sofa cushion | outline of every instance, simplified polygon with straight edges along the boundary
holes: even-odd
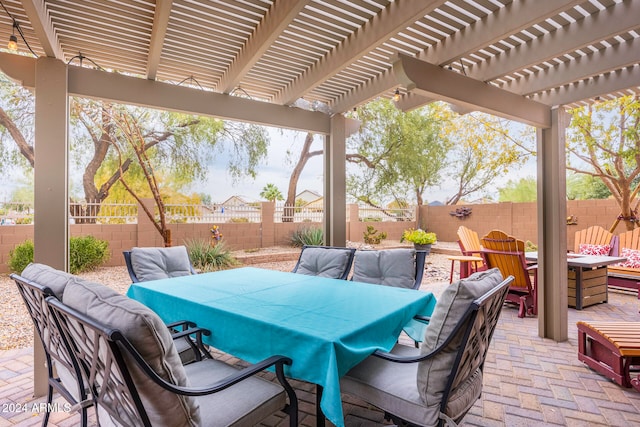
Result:
[[[350,256],[350,252],[348,249],[330,248],[322,248],[308,247],[303,250],[300,256],[299,264],[295,272],[299,274],[303,274],[315,276],[335,278],[341,278],[346,270]]]
[[[579,246],[579,253],[583,255],[604,256],[609,256],[611,249],[611,245],[608,244],[604,245],[589,244],[581,243]]]
[[[475,273],[448,286],[438,299],[425,334],[424,340],[421,345],[421,354],[430,353],[445,341],[460,321],[473,301],[500,284],[503,279],[499,270],[495,268],[486,271]],[[440,353],[435,357],[419,363],[417,383],[420,394],[427,405],[433,405],[440,402],[458,349],[461,343],[462,337],[458,336]]]
[[[77,276],[53,268],[47,265],[36,263],[31,263],[22,271],[21,276],[24,278],[37,283],[40,285],[49,287],[53,292],[57,298],[61,300],[65,289],[68,283],[75,280]]]
[[[133,247],[131,253],[131,260],[133,271],[140,282],[163,279],[173,277],[191,275],[191,266],[187,250],[185,246],[175,246],[166,248],[154,247]]]
[[[77,278],[69,282],[63,294],[63,302],[67,305],[108,327],[120,330],[157,374],[171,383],[182,386],[188,386],[187,377],[169,331],[158,316],[152,311],[137,301],[130,299],[103,285]],[[128,354],[124,351],[128,366],[151,422],[155,426],[187,426],[199,424],[199,409],[194,398],[175,394],[165,390],[157,385],[140,370]]]
[[[415,281],[415,249],[389,249],[387,250],[365,250],[357,251],[355,255],[353,276],[352,280],[360,282],[379,284],[396,287],[413,288]]]

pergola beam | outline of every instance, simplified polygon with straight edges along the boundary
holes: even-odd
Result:
[[[582,80],[605,73],[612,68],[623,68],[640,62],[640,39],[632,39],[609,48],[580,57],[572,61],[568,61],[552,68],[538,72],[531,76],[510,83],[504,86],[505,90],[524,95],[540,92],[550,88],[562,86],[578,80]]]
[[[530,100],[522,96],[509,92],[437,66],[411,57],[407,55],[399,54],[393,68],[399,80],[407,89],[420,95],[445,101],[456,105],[524,123],[541,128],[547,128],[551,127],[550,116],[550,108],[538,102]]]
[[[160,61],[165,38],[168,26],[173,0],[157,0],[156,3],[152,30],[150,40],[150,44],[146,70],[147,79],[154,80],[156,79],[157,72]]]
[[[256,27],[239,53],[224,73],[217,87],[218,92],[229,93],[238,85],[251,69],[300,12],[311,0],[280,0],[272,5],[262,20]]]
[[[64,58],[59,42],[52,25],[43,0],[22,0],[21,2],[28,17],[31,25],[37,37],[46,56],[63,60]]]
[[[69,67],[69,92],[73,95],[173,111],[212,116],[227,120],[232,120],[325,134],[330,134],[330,117],[323,113],[304,110],[298,108],[278,105],[222,94],[132,77],[85,68]]]
[[[604,74],[587,79],[575,84],[570,84],[556,90],[539,93],[532,97],[533,100],[549,105],[567,105],[576,103],[582,100],[617,92],[640,93],[640,65],[636,65],[610,73]]]
[[[492,80],[516,70],[520,70],[577,50],[638,27],[638,16],[640,16],[640,2],[625,1],[615,6],[586,17],[574,25],[567,26],[512,49],[504,54],[472,66],[466,69],[467,75],[483,81]],[[612,26],[610,22],[616,22],[617,26]]]
[[[439,43],[418,55],[418,59],[435,64],[444,65],[455,61],[488,45],[502,40],[507,36],[518,32],[529,27],[542,19],[548,18],[556,15],[575,5],[584,2],[581,0],[524,0],[510,3],[504,7],[444,39]]]
[[[381,45],[390,38],[430,12],[446,2],[442,0],[424,0],[420,1],[408,0],[397,0],[390,4],[376,16],[353,34],[343,41],[322,59],[311,67],[282,90],[279,95],[274,98],[274,102],[283,105],[291,104],[310,91],[377,47]]]

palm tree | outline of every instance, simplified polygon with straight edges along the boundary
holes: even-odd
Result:
[[[260,196],[269,201],[273,202],[277,200],[285,200],[280,190],[276,186],[275,184],[269,183],[265,185],[265,186],[260,194]]]

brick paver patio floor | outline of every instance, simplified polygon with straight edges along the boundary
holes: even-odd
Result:
[[[579,426],[625,426],[640,425],[640,393],[621,387],[589,369],[577,359],[577,336],[576,321],[584,320],[640,321],[637,298],[633,295],[611,292],[608,304],[599,304],[580,311],[569,309],[569,340],[561,343],[537,337],[538,318],[519,319],[515,308],[505,307],[493,339],[485,367],[483,395],[466,416],[463,425],[484,426],[533,426],[556,425]],[[43,417],[36,404],[45,399],[32,399],[32,348],[0,351],[0,401],[1,409],[0,426],[39,426]],[[347,426],[370,426],[387,424],[381,412],[345,395],[343,399]],[[300,400],[301,426],[315,426],[315,385],[292,380]],[[52,414],[49,426],[77,426],[79,417],[60,410]],[[286,425],[287,419],[274,416],[264,424],[271,426]],[[26,411],[17,413],[15,404],[20,404]],[[59,398],[55,400],[62,406],[63,400]],[[92,416],[92,426],[96,422]]]

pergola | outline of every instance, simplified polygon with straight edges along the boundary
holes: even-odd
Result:
[[[566,214],[565,177],[565,108],[637,92],[640,85],[640,0],[193,0],[1,0],[6,11],[0,11],[0,39],[8,40],[12,32],[18,36],[19,54],[0,53],[0,69],[26,87],[35,88],[35,260],[63,269],[67,268],[68,214],[67,206],[68,96],[74,95],[325,134],[325,235],[330,245],[345,244],[345,139],[354,127],[342,114],[376,97],[400,96],[396,106],[406,111],[439,99],[451,103],[458,112],[481,111],[536,126],[538,147],[539,335],[559,341],[567,339]]]

